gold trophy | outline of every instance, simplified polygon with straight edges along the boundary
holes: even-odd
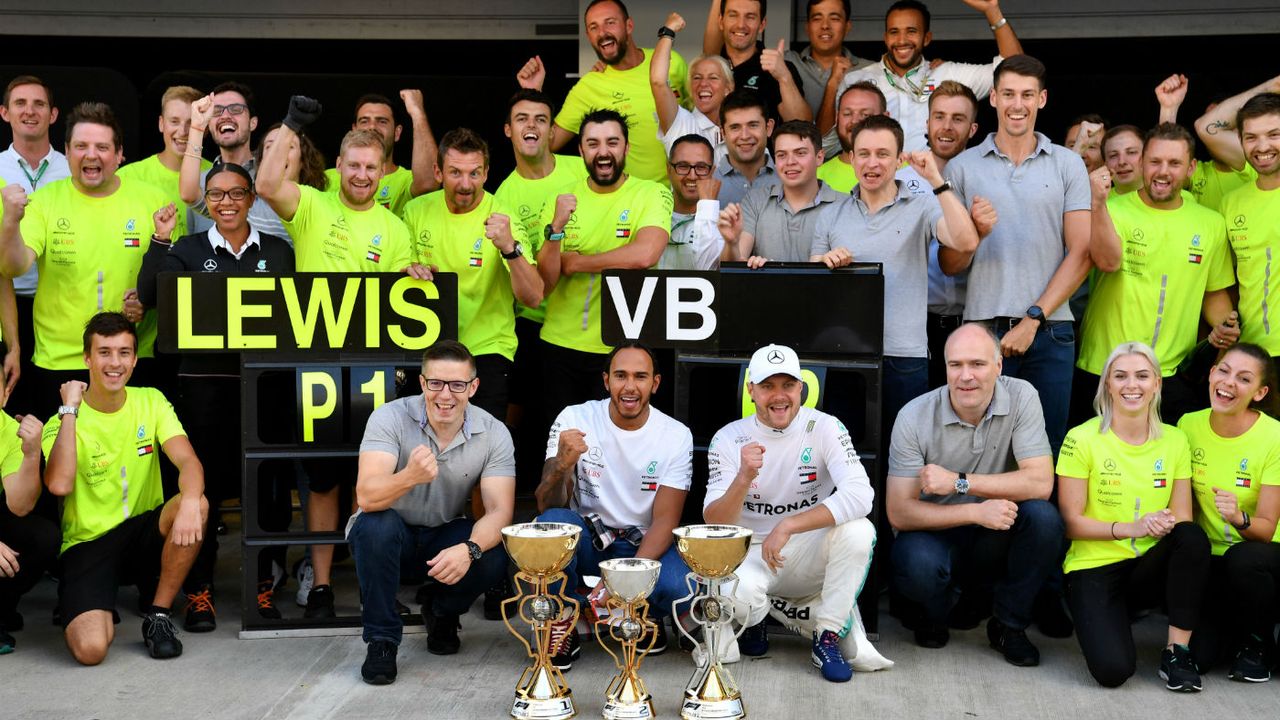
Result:
[[[556,620],[569,620],[576,626],[579,602],[565,595],[563,585],[557,594],[550,594],[549,586],[566,578],[562,571],[574,554],[582,528],[566,523],[535,523],[514,524],[502,529],[504,546],[519,570],[515,576],[516,595],[501,603],[503,619],[508,628],[524,645],[533,663],[525,669],[515,690],[515,697],[510,714],[519,720],[568,720],[576,715],[571,692],[561,671],[550,664],[551,625]],[[517,613],[519,620],[532,626],[535,648],[510,621],[513,611]]]
[[[606,703],[601,714],[607,720],[632,720],[654,718],[652,699],[638,673],[639,664],[648,653],[656,640],[656,624],[648,618],[647,596],[652,592],[661,568],[661,563],[657,560],[638,558],[619,558],[602,561],[599,565],[608,594],[604,606],[610,615],[597,622],[596,640],[613,658],[620,671],[610,682],[606,690]],[[621,645],[621,658],[610,649],[605,639],[606,634]],[[640,648],[641,639],[646,632],[650,633],[648,645]],[[607,629],[607,633],[601,631],[601,624]],[[616,616],[614,610],[621,610]]]
[[[752,531],[735,525],[692,525],[675,528],[676,549],[692,571],[685,578],[691,594],[673,602],[673,613],[678,618],[678,606],[688,602],[691,617],[703,627],[703,642],[699,642],[690,635],[678,620],[674,625],[701,651],[702,659],[686,687],[680,715],[686,720],[723,719],[739,720],[747,716],[737,684],[722,663],[719,654],[722,633],[731,632],[734,639],[741,635],[745,626],[734,633],[731,624],[735,614],[733,597],[739,581],[734,572],[744,560],[750,545]],[[723,591],[726,584],[730,588],[727,595]]]

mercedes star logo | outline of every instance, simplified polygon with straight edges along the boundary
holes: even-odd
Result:
[[[218,265],[215,259],[210,258],[205,260],[203,266],[206,271],[213,271],[217,269]]]
[[[782,353],[778,350],[773,350],[768,354],[767,359],[771,364],[780,364],[784,361],[784,357]]]
[[[66,218],[59,218],[57,221],[57,225],[58,229],[63,230],[68,230],[70,226],[70,221]]]

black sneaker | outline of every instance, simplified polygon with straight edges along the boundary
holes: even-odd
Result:
[[[767,618],[754,625],[749,627],[744,630],[738,641],[739,650],[742,655],[757,657],[765,655],[769,649],[769,642],[767,630]]]
[[[196,593],[187,593],[187,605],[184,623],[184,629],[189,632],[196,633],[211,632],[216,629],[216,615],[209,586],[205,585]]]
[[[1162,652],[1159,672],[1159,676],[1166,681],[1167,689],[1178,692],[1197,692],[1201,690],[1201,678],[1188,648],[1182,645],[1175,644],[1168,647]]]
[[[384,640],[374,640],[368,644],[366,658],[362,666],[361,672],[364,682],[373,685],[388,685],[395,681],[397,674],[396,658],[398,649],[395,643]]]
[[[569,671],[572,667],[573,661],[580,657],[581,645],[574,621],[568,620],[560,620],[552,623],[550,643],[551,665],[562,671]]]
[[[1251,636],[1245,644],[1237,654],[1229,672],[1229,678],[1234,681],[1259,683],[1266,682],[1271,678],[1270,669],[1262,643],[1256,636]]]
[[[2,628],[0,628],[0,655],[12,653],[16,647],[16,639]]]
[[[648,656],[655,656],[664,653],[668,647],[668,640],[665,628],[665,620],[662,618],[655,618],[654,620],[656,627],[652,633],[647,633],[641,637],[638,646],[639,649],[649,647],[649,642],[652,637],[654,642],[648,652]]]
[[[921,619],[915,623],[913,633],[916,644],[921,647],[931,649],[938,649],[946,646],[949,641],[949,630],[946,624],[934,623],[927,620]]]
[[[460,640],[458,634],[460,623],[458,615],[437,615],[429,608],[424,607],[423,612],[424,623],[428,632],[427,648],[430,653],[438,655],[449,655],[458,653],[460,648]]]
[[[1033,620],[1040,632],[1049,638],[1070,638],[1074,631],[1073,621],[1067,613],[1062,597],[1057,591],[1046,589],[1040,592],[1035,601],[1032,613]]]
[[[142,633],[147,648],[151,657],[157,659],[166,659],[180,656],[183,650],[182,643],[176,638],[177,631],[168,613],[150,612],[144,615],[142,625]]]
[[[1040,653],[1027,637],[1025,631],[1012,629],[1005,625],[993,616],[987,622],[987,633],[991,647],[999,651],[1010,664],[1021,667],[1027,667],[1038,666],[1040,659]]]
[[[282,619],[282,614],[274,604],[275,584],[274,579],[266,579],[259,582],[257,586],[257,604],[259,616],[265,619],[277,620]]]
[[[310,619],[332,618],[336,616],[334,594],[330,585],[315,585],[309,592],[304,612],[304,617]]]

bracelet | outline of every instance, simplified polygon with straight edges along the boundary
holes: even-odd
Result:
[[[1241,512],[1243,518],[1243,522],[1239,525],[1233,525],[1236,529],[1241,531],[1249,529],[1251,525],[1251,520],[1247,512],[1242,507]]]
[[[1007,25],[1008,23],[1007,17],[1003,17],[996,23],[992,25],[989,25],[990,31],[994,32]]]
[[[1110,533],[1114,541],[1115,540],[1119,540],[1115,533],[1115,528],[1118,522],[1119,521],[1113,521],[1112,525],[1111,523]]]
[[[195,158],[199,160],[203,160],[203,158],[199,151],[200,149],[198,148],[193,152],[190,148],[183,153],[185,157],[190,157]]]
[[[158,236],[155,235],[151,236],[151,242],[165,246],[171,246],[172,243],[170,239],[166,238],[162,238]]]

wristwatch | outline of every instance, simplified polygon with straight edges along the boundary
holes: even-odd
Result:
[[[502,258],[508,260],[513,260],[523,255],[523,246],[519,241],[515,241],[511,253],[501,253]]]
[[[1248,513],[1241,508],[1241,513],[1243,517],[1243,523],[1238,525],[1232,524],[1237,530],[1243,531],[1249,529],[1251,526],[1251,519]]]
[[[62,405],[57,409],[57,416],[60,417],[67,415],[78,416],[78,406]]]
[[[674,39],[677,33],[665,25],[663,25],[658,29],[657,33],[657,37],[660,39],[666,37]]]
[[[949,181],[944,181],[941,185],[933,189],[933,194],[937,196],[942,194],[953,189],[953,187]]]
[[[955,484],[955,492],[959,495],[966,495],[970,486],[966,473],[962,472],[959,472]]]
[[[1032,305],[1027,310],[1025,314],[1027,317],[1042,323],[1044,322],[1045,318],[1042,308],[1037,305]]]
[[[544,228],[544,239],[549,242],[560,242],[565,237],[563,230],[557,232],[553,230],[552,224],[548,223]]]
[[[472,561],[478,561],[482,556],[482,551],[478,544],[470,540],[463,541],[466,546],[471,560]]]

